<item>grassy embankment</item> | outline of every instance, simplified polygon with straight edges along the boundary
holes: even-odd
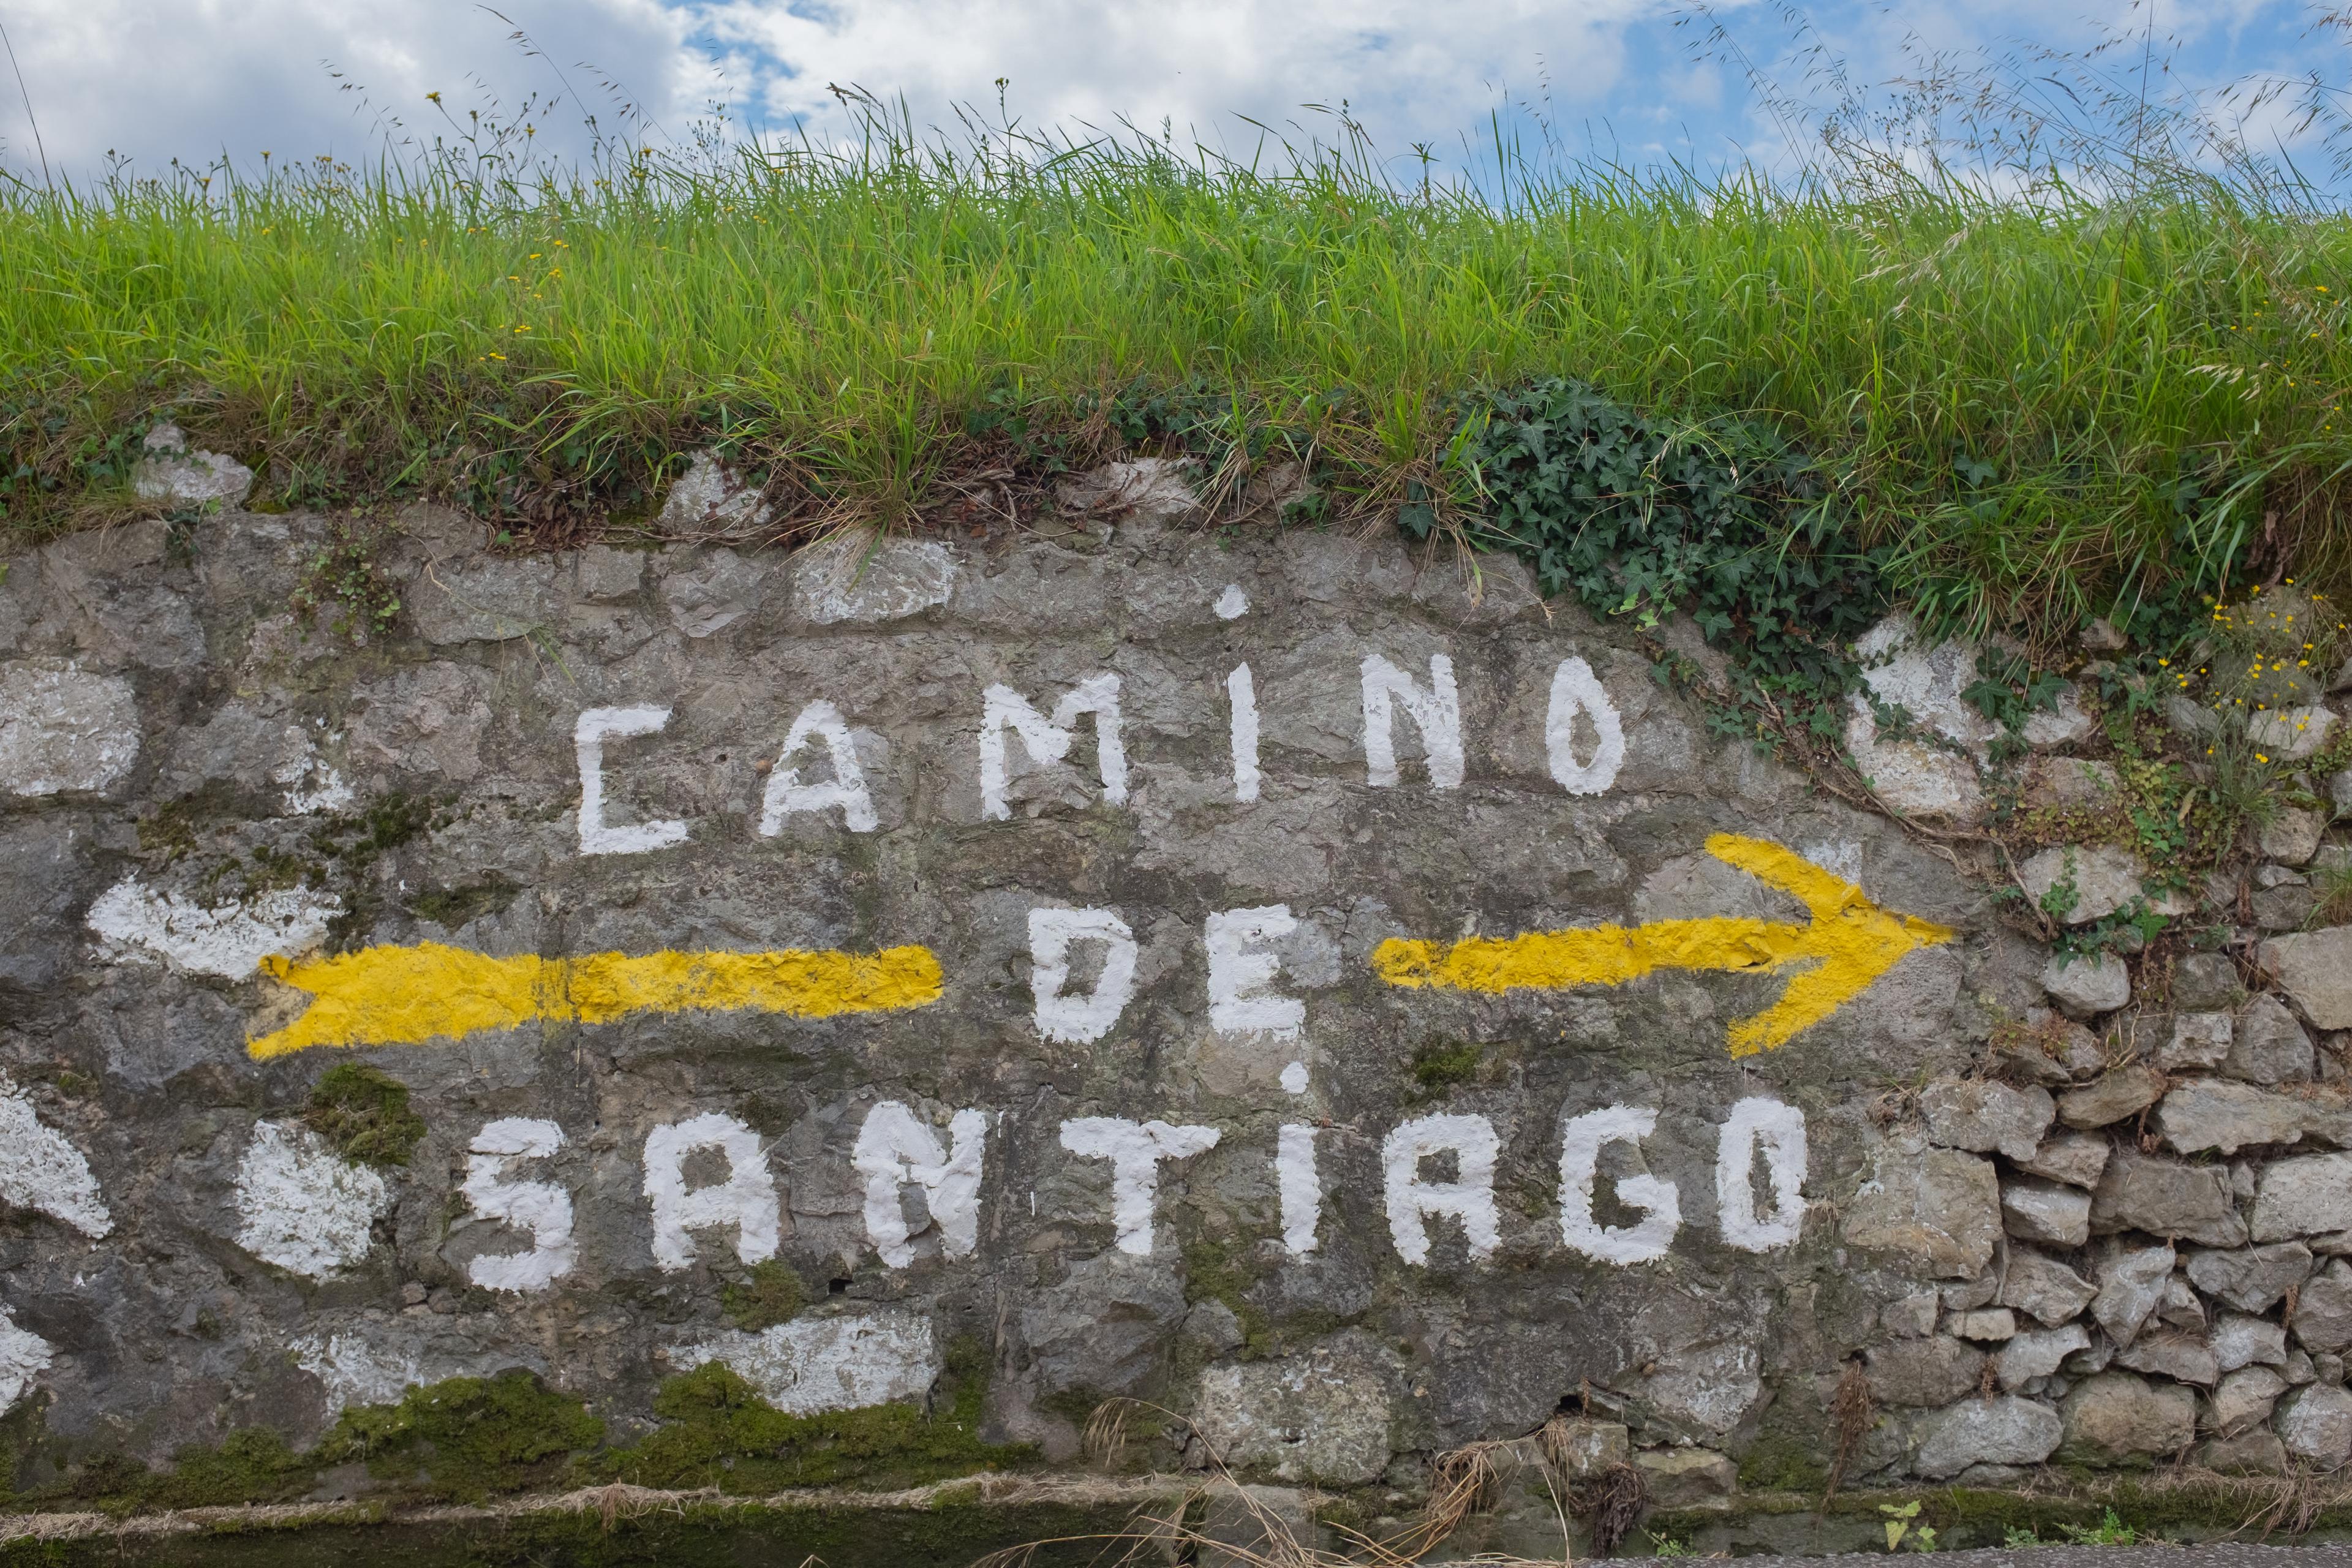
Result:
[[[1888,587],[1977,625],[2052,633],[2150,591],[2210,591],[2291,565],[2323,584],[2352,577],[2342,497],[2352,224],[2185,179],[2147,197],[2100,204],[2056,194],[1997,205],[1949,184],[1840,191],[1604,176],[1500,179],[1491,200],[1383,180],[1363,161],[1328,157],[1289,175],[1183,162],[1147,144],[1073,151],[1048,163],[996,140],[947,158],[897,141],[849,157],[706,154],[688,163],[639,158],[533,184],[515,163],[448,157],[368,173],[329,164],[0,198],[0,429],[5,429],[5,529],[17,539],[122,513],[138,420],[165,414],[262,471],[259,504],[317,505],[437,492],[549,542],[648,510],[684,449],[719,439],[804,522],[983,515],[1008,492],[955,480],[1010,468],[1017,484],[1126,446],[1192,450],[1231,500],[1247,468],[1289,453],[1313,458],[1336,513],[1475,526],[1496,458],[1491,394],[1544,374],[1582,378],[1694,453],[1757,451],[1756,427],[1796,451],[1754,536],[1698,545],[1699,568],[1733,570],[1801,521],[1832,554],[1864,553]],[[1673,595],[1636,576],[1616,598]]]

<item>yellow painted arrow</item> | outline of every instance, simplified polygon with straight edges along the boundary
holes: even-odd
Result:
[[[317,998],[293,1024],[248,1041],[248,1055],[258,1060],[311,1047],[415,1044],[513,1027],[538,1020],[601,1023],[644,1012],[757,1010],[809,1018],[919,1007],[939,1000],[942,988],[941,967],[929,948],[908,945],[868,954],[793,950],[746,952],[662,951],[640,956],[612,952],[553,960],[530,955],[500,958],[425,942],[411,946],[374,946],[346,955],[300,962],[268,957],[263,967],[278,979]]]
[[[1665,921],[1632,928],[1612,925],[1461,941],[1445,949],[1428,942],[1390,939],[1371,957],[1376,972],[1391,985],[1487,992],[1622,984],[1663,969],[1768,973],[1802,964],[1773,1007],[1730,1025],[1727,1038],[1734,1058],[1777,1048],[1866,989],[1906,952],[1950,941],[1955,932],[1936,923],[1880,910],[1853,885],[1778,844],[1720,833],[1705,845],[1710,855],[1796,897],[1812,917],[1803,924],[1733,916]]]

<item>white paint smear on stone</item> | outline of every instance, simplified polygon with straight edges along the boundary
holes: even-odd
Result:
[[[1011,814],[1005,796],[1008,781],[1006,738],[1008,731],[1017,734],[1032,759],[1050,764],[1065,758],[1074,740],[1072,728],[1080,716],[1091,713],[1095,721],[1098,771],[1107,804],[1122,805],[1127,800],[1127,764],[1120,734],[1120,679],[1107,671],[1085,679],[1059,700],[1050,719],[1039,712],[1024,695],[1002,684],[992,684],[983,692],[983,713],[979,741],[983,817],[1008,821]]]
[[[1361,664],[1363,741],[1370,784],[1392,787],[1400,783],[1392,731],[1395,707],[1402,705],[1420,733],[1431,784],[1440,790],[1456,788],[1464,779],[1465,764],[1458,697],[1450,657],[1436,654],[1430,659],[1430,683],[1426,690],[1405,672],[1379,655],[1366,656]]]
[[[68,664],[26,660],[0,667],[0,787],[23,797],[103,790],[128,773],[140,749],[140,724],[132,689],[127,680],[86,673]]]
[[[1654,1261],[1667,1255],[1680,1225],[1678,1188],[1646,1173],[1619,1181],[1614,1188],[1618,1200],[1645,1215],[1634,1226],[1617,1227],[1599,1225],[1592,1215],[1599,1154],[1606,1145],[1620,1142],[1637,1145],[1654,1131],[1658,1113],[1652,1109],[1616,1105],[1566,1119],[1560,1163],[1561,1229],[1564,1242],[1571,1249],[1601,1261],[1626,1265]]]
[[[941,1370],[929,1320],[902,1310],[883,1309],[857,1316],[803,1318],[754,1333],[730,1331],[666,1350],[671,1365],[685,1371],[716,1361],[743,1377],[768,1403],[794,1416],[924,1398]]]
[[[573,1204],[565,1189],[551,1183],[512,1181],[508,1175],[515,1161],[551,1157],[566,1142],[562,1129],[552,1121],[511,1117],[488,1122],[472,1142],[462,1191],[476,1213],[488,1219],[501,1220],[531,1235],[533,1245],[528,1251],[502,1254],[479,1254],[468,1261],[468,1277],[477,1286],[520,1293],[542,1290],[572,1269],[576,1262]]]
[[[1625,740],[1619,711],[1585,659],[1570,656],[1558,666],[1550,689],[1545,732],[1549,770],[1554,779],[1571,795],[1604,794],[1613,784],[1625,758]],[[1591,726],[1597,740],[1591,758],[1578,761],[1574,721],[1580,713]]]
[[[1156,1120],[1141,1123],[1117,1118],[1089,1117],[1063,1121],[1059,1134],[1062,1146],[1076,1155],[1105,1160],[1112,1164],[1113,1221],[1119,1250],[1144,1258],[1153,1252],[1160,1162],[1189,1158],[1215,1147],[1221,1133],[1213,1127],[1173,1125]]]
[[[38,1336],[18,1327],[5,1308],[0,1308],[0,1413],[11,1408],[28,1391],[34,1378],[52,1363],[54,1347]]]
[[[308,1277],[324,1279],[362,1260],[372,1247],[374,1220],[391,1205],[391,1193],[383,1177],[373,1169],[344,1160],[310,1129],[296,1121],[259,1121],[238,1169],[235,1197],[241,1224],[236,1244],[261,1260]]]
[[[1231,621],[1246,614],[1250,607],[1250,599],[1238,584],[1227,585],[1213,606],[1214,614],[1221,619]]]
[[[328,1419],[331,1420],[348,1406],[395,1404],[409,1386],[425,1384],[421,1357],[415,1352],[386,1351],[353,1332],[302,1336],[289,1344],[298,1364],[320,1379],[325,1389]]]
[[[352,785],[330,763],[316,753],[300,730],[290,726],[285,731],[292,753],[271,773],[272,781],[285,787],[284,808],[289,815],[301,816],[343,811],[357,798]]]
[[[1303,1061],[1293,1061],[1283,1068],[1279,1077],[1280,1085],[1286,1093],[1294,1095],[1303,1094],[1308,1086],[1309,1077],[1308,1070]]]
[[[833,703],[819,699],[806,705],[791,726],[765,790],[759,832],[765,837],[777,837],[786,816],[840,808],[845,825],[851,832],[873,832],[878,821],[847,724]],[[795,754],[813,739],[823,742],[829,755],[832,779],[819,783],[803,783]]]
[[[1752,1097],[1737,1102],[1720,1130],[1717,1177],[1719,1224],[1725,1243],[1755,1253],[1789,1246],[1798,1240],[1807,1205],[1801,1191],[1809,1163],[1806,1125],[1801,1110],[1765,1097]],[[1761,1218],[1756,1214],[1751,1173],[1756,1152],[1760,1144],[1773,1196],[1773,1211]]]
[[[644,1192],[652,1207],[654,1259],[663,1270],[676,1272],[690,1267],[699,1254],[689,1230],[723,1226],[736,1232],[735,1250],[741,1263],[755,1264],[774,1257],[780,1241],[780,1202],[758,1134],[740,1121],[719,1112],[709,1112],[679,1123],[658,1126],[648,1135],[645,1148]],[[725,1158],[730,1171],[725,1180],[689,1191],[683,1168],[690,1153],[714,1150]]]
[[[604,746],[607,740],[656,734],[665,729],[672,711],[667,707],[638,706],[589,709],[582,712],[575,726],[575,749],[582,792],[578,817],[579,852],[583,855],[645,853],[675,845],[687,839],[688,829],[683,821],[669,819],[621,826],[607,826],[604,817]]]
[[[1478,1115],[1439,1114],[1409,1121],[1391,1130],[1383,1145],[1384,1198],[1393,1242],[1400,1256],[1410,1265],[1425,1266],[1432,1249],[1425,1221],[1432,1216],[1453,1217],[1462,1224],[1471,1258],[1482,1262],[1491,1257],[1499,1242],[1499,1219],[1493,1185],[1499,1144],[1490,1121]],[[1423,1160],[1451,1151],[1458,1160],[1455,1178],[1450,1181],[1426,1179],[1420,1171]]]
[[[1278,1131],[1276,1169],[1285,1247],[1291,1257],[1305,1257],[1317,1249],[1321,1195],[1316,1161],[1315,1127],[1305,1124],[1283,1124]]]
[[[1231,753],[1235,798],[1241,803],[1254,802],[1259,797],[1261,779],[1258,759],[1260,730],[1252,674],[1248,664],[1238,665],[1228,677],[1227,687],[1231,714]]]
[[[114,885],[92,902],[86,918],[87,926],[100,938],[109,957],[121,958],[138,952],[161,958],[175,968],[232,979],[250,977],[267,955],[296,956],[318,946],[326,937],[331,921],[343,910],[341,900],[333,894],[309,889],[277,889],[210,908],[177,893],[159,893],[144,887],[133,877]]]
[[[1066,1044],[1087,1044],[1104,1037],[1117,1023],[1134,991],[1139,950],[1130,927],[1114,911],[1107,910],[1040,908],[1030,910],[1028,920],[1033,964],[1032,983],[1034,1025],[1044,1037]],[[1102,958],[1093,991],[1075,995],[1067,994],[1071,948],[1080,942],[1102,944]]]
[[[883,1101],[868,1111],[856,1142],[852,1165],[866,1180],[864,1212],[867,1233],[887,1266],[898,1269],[909,1266],[915,1258],[901,1192],[908,1184],[921,1187],[932,1222],[940,1228],[942,1252],[950,1258],[969,1258],[975,1251],[987,1116],[976,1109],[957,1110],[950,1121],[950,1146],[943,1151],[936,1133],[900,1101]]]
[[[1285,1040],[1297,1037],[1305,1019],[1304,1001],[1267,990],[1279,974],[1280,960],[1273,951],[1258,944],[1281,939],[1297,930],[1297,922],[1285,904],[1212,912],[1204,926],[1210,1021],[1215,1030],[1227,1036],[1260,1034]]]
[[[0,1202],[49,1215],[94,1239],[106,1236],[112,1228],[111,1219],[87,1159],[61,1133],[39,1121],[32,1103],[20,1088],[0,1074]]]

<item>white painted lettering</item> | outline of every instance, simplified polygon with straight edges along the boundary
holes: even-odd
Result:
[[[1377,654],[1366,657],[1361,665],[1363,741],[1370,784],[1394,787],[1400,781],[1392,737],[1393,708],[1401,703],[1421,735],[1432,787],[1443,790],[1459,786],[1465,773],[1458,698],[1451,658],[1444,655],[1432,656],[1430,688],[1424,691],[1407,673]]]
[[[1750,1252],[1763,1252],[1793,1244],[1799,1237],[1807,1205],[1801,1191],[1809,1159],[1804,1117],[1799,1109],[1761,1096],[1738,1101],[1720,1131],[1717,1173],[1718,1215],[1724,1242]],[[1760,1219],[1756,1214],[1751,1176],[1756,1150],[1761,1144],[1773,1195],[1773,1213]]]
[[[1613,1227],[1597,1225],[1592,1210],[1600,1150],[1612,1143],[1637,1144],[1655,1129],[1656,1110],[1618,1105],[1566,1119],[1560,1163],[1561,1229],[1566,1246],[1596,1260],[1623,1265],[1653,1261],[1666,1255],[1680,1225],[1677,1187],[1646,1173],[1618,1181],[1615,1190],[1618,1200],[1644,1213],[1643,1220],[1632,1226]]]
[[[580,714],[575,729],[575,749],[582,792],[577,822],[581,855],[644,853],[682,843],[688,836],[686,823],[676,820],[661,820],[614,827],[604,823],[604,745],[606,740],[659,733],[669,721],[669,708],[641,706],[589,709]]]
[[[1595,795],[1610,789],[1625,758],[1625,739],[1617,708],[1586,661],[1572,656],[1559,663],[1551,685],[1545,732],[1549,771],[1554,778],[1569,794]],[[1589,761],[1577,761],[1573,722],[1580,713],[1587,717],[1597,739]]]
[[[1016,733],[1031,756],[1041,763],[1058,762],[1066,755],[1073,740],[1072,728],[1079,715],[1091,713],[1095,720],[1098,771],[1107,804],[1123,805],[1127,798],[1127,765],[1120,736],[1120,679],[1116,674],[1103,673],[1088,677],[1059,700],[1050,719],[1044,716],[1020,693],[998,683],[985,689],[980,742],[982,816],[994,820],[1009,820],[1011,813],[1005,796],[1008,783],[1006,731]]]
[[[488,1219],[504,1221],[532,1235],[533,1247],[520,1253],[476,1255],[467,1265],[471,1282],[487,1289],[520,1292],[542,1291],[574,1268],[573,1206],[566,1190],[551,1183],[506,1180],[511,1161],[552,1156],[566,1142],[561,1128],[551,1121],[510,1117],[488,1122],[472,1141],[462,1191],[476,1213]]]
[[[1321,1193],[1318,1173],[1315,1145],[1316,1127],[1305,1124],[1282,1124],[1278,1130],[1276,1170],[1285,1248],[1291,1257],[1305,1257],[1317,1249]]]
[[[1281,962],[1276,953],[1255,944],[1286,936],[1297,926],[1286,906],[1276,905],[1214,912],[1206,918],[1204,935],[1208,964],[1209,1016],[1213,1028],[1224,1035],[1265,1034],[1280,1039],[1295,1038],[1304,1022],[1305,1005],[1301,1000],[1267,990],[1278,974]]]
[[[1425,1224],[1427,1216],[1452,1216],[1462,1224],[1471,1259],[1483,1262],[1491,1257],[1499,1242],[1499,1219],[1493,1185],[1500,1143],[1491,1123],[1484,1116],[1439,1114],[1406,1121],[1391,1131],[1383,1144],[1384,1197],[1394,1247],[1408,1265],[1425,1266],[1432,1249]],[[1456,1176],[1453,1181],[1429,1181],[1420,1172],[1423,1160],[1449,1151],[1457,1157]]]
[[[1138,949],[1130,928],[1116,912],[1107,910],[1040,908],[1030,910],[1029,928],[1033,962],[1032,987],[1035,1026],[1043,1037],[1064,1044],[1087,1044],[1103,1037],[1115,1026],[1134,991]],[[1066,995],[1071,946],[1082,941],[1104,943],[1101,967],[1092,992],[1079,995]]]
[[[723,1226],[736,1229],[736,1255],[744,1264],[755,1264],[775,1256],[780,1237],[780,1204],[758,1134],[734,1117],[711,1111],[679,1123],[658,1126],[648,1135],[645,1148],[644,1192],[651,1205],[654,1227],[652,1253],[658,1267],[672,1273],[689,1268],[698,1255],[690,1229]],[[707,1149],[722,1153],[730,1169],[725,1181],[688,1191],[683,1169],[688,1155]]]
[[[1060,1128],[1061,1145],[1074,1154],[1109,1161],[1112,1167],[1112,1215],[1118,1249],[1134,1256],[1150,1257],[1153,1251],[1160,1161],[1187,1159],[1215,1147],[1221,1134],[1215,1127],[1177,1126],[1156,1120],[1141,1123],[1117,1118],[1091,1117],[1064,1121]]]
[[[976,1109],[958,1110],[950,1121],[950,1151],[944,1152],[935,1133],[901,1101],[883,1101],[871,1109],[861,1127],[853,1153],[853,1166],[866,1180],[864,1212],[867,1233],[886,1265],[896,1269],[908,1267],[915,1258],[901,1193],[905,1185],[919,1185],[932,1221],[940,1229],[942,1252],[951,1259],[971,1257],[977,1247],[978,1205],[987,1117]]]
[[[1259,797],[1261,778],[1258,763],[1259,721],[1255,697],[1254,679],[1248,664],[1238,665],[1228,677],[1227,689],[1231,710],[1231,752],[1235,799],[1243,803],[1253,803]]]
[[[766,787],[759,832],[766,837],[780,834],[785,816],[840,808],[846,829],[859,834],[876,830],[877,819],[848,728],[838,710],[830,702],[820,700],[808,702],[791,727]],[[802,783],[795,753],[813,738],[823,742],[829,754],[832,777],[827,783]]]

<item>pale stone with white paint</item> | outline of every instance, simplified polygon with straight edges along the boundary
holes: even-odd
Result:
[[[582,856],[647,853],[684,842],[689,834],[687,823],[667,818],[618,826],[606,822],[604,758],[606,741],[656,735],[667,727],[672,711],[667,707],[642,706],[593,708],[582,712],[575,723],[574,741],[581,795],[577,822],[579,849]]]
[[[1854,643],[1854,655],[1863,667],[1863,679],[1879,703],[1904,708],[1916,722],[1964,747],[1980,760],[2000,729],[1962,695],[1979,678],[1977,646],[1952,638],[1929,647],[1911,616],[1898,612],[1885,617]]]
[[[40,1121],[26,1091],[0,1073],[0,1200],[13,1206],[47,1214],[93,1239],[104,1237],[114,1226],[87,1158],[59,1132]]]
[[[852,1165],[865,1179],[864,1212],[868,1237],[887,1267],[908,1268],[915,1257],[902,1192],[910,1185],[920,1189],[932,1224],[940,1230],[942,1254],[950,1258],[969,1258],[976,1248],[987,1115],[975,1109],[958,1110],[950,1120],[948,1145],[943,1149],[936,1132],[901,1101],[882,1101],[868,1110],[853,1151]]]
[[[772,837],[781,834],[786,816],[797,814],[821,814],[838,809],[845,828],[855,833],[873,832],[879,824],[851,731],[835,705],[819,699],[805,705],[790,728],[763,794],[760,835]],[[803,781],[801,775],[803,750],[813,742],[823,743],[830,777]]]
[[[1078,1156],[1105,1160],[1112,1166],[1112,1215],[1117,1247],[1130,1256],[1150,1257],[1153,1251],[1160,1163],[1189,1159],[1213,1148],[1221,1139],[1218,1128],[1174,1125],[1155,1119],[1140,1123],[1118,1118],[1087,1117],[1063,1121],[1058,1136],[1063,1148]]]
[[[1063,1044],[1080,1045],[1101,1039],[1117,1023],[1135,991],[1138,948],[1131,927],[1114,910],[1097,909],[1036,908],[1028,911],[1028,928],[1032,959],[1033,1022],[1042,1037]],[[1082,942],[1100,949],[1096,982],[1090,991],[1075,994],[1068,991],[1072,950]]]
[[[1974,766],[1969,758],[1915,741],[1881,736],[1874,711],[1861,693],[1852,695],[1844,741],[1856,770],[1882,803],[1901,814],[1968,824],[1979,820],[1986,808],[1986,800]]]
[[[1009,820],[1012,814],[1007,794],[1011,779],[1006,742],[1009,734],[1018,738],[1029,756],[1039,763],[1058,763],[1068,754],[1074,740],[1073,728],[1080,716],[1092,714],[1096,733],[1097,771],[1106,805],[1119,805],[1127,802],[1128,765],[1121,737],[1120,677],[1106,671],[1086,678],[1058,700],[1050,717],[1042,713],[1021,693],[999,683],[985,688],[979,739],[982,815],[989,820]]]
[[[1810,1161],[1804,1116],[1799,1109],[1760,1095],[1736,1102],[1719,1131],[1717,1172],[1718,1226],[1725,1244],[1745,1251],[1761,1253],[1791,1245],[1799,1238],[1808,1205],[1801,1193]],[[1753,1167],[1759,1152],[1763,1157],[1773,1205],[1770,1214],[1756,1214]]]
[[[1392,1129],[1383,1142],[1384,1197],[1393,1244],[1405,1263],[1426,1266],[1432,1247],[1427,1220],[1444,1216],[1459,1223],[1472,1261],[1489,1259],[1499,1243],[1499,1219],[1493,1184],[1500,1144],[1491,1122],[1482,1115],[1438,1114],[1408,1121]],[[1448,1152],[1455,1156],[1455,1175],[1450,1180],[1423,1176],[1422,1162]]]
[[[319,946],[344,905],[334,894],[308,888],[274,889],[209,907],[176,892],[156,892],[131,877],[113,885],[90,904],[85,921],[110,958],[142,956],[160,959],[174,969],[239,981],[253,975],[266,956],[296,957]]]
[[[1305,1020],[1305,1003],[1272,990],[1281,967],[1279,956],[1267,945],[1295,932],[1298,924],[1286,905],[1212,912],[1205,921],[1204,932],[1210,1023],[1217,1032],[1230,1036],[1261,1035],[1277,1040],[1296,1039]]]
[[[940,1373],[940,1362],[929,1319],[903,1309],[879,1308],[861,1313],[825,1317],[804,1316],[755,1333],[723,1331],[707,1339],[671,1346],[664,1353],[672,1366],[685,1372],[716,1361],[742,1377],[767,1403],[793,1416],[923,1400]]]
[[[263,1261],[312,1279],[325,1279],[362,1260],[373,1246],[373,1226],[392,1204],[390,1186],[376,1170],[344,1160],[311,1130],[297,1121],[258,1121],[236,1174],[235,1203],[240,1223],[236,1244]]]
[[[2047,847],[2028,858],[2017,868],[2018,882],[2034,904],[2068,924],[2086,924],[2116,913],[2141,896],[2145,868],[2137,855],[2113,845],[2079,845]]]
[[[234,507],[249,493],[255,478],[251,468],[223,454],[191,447],[184,433],[175,423],[161,422],[152,426],[143,439],[142,456],[131,468],[133,491],[142,499],[197,504],[215,502]]]
[[[22,797],[107,790],[130,772],[140,752],[141,728],[133,690],[128,680],[87,673],[61,660],[23,660],[0,666],[0,788]]]
[[[666,532],[690,533],[709,531],[729,532],[761,528],[771,520],[771,509],[762,504],[759,489],[747,485],[713,453],[706,450],[689,454],[687,470],[670,485],[658,518]]]
[[[509,1117],[486,1124],[470,1144],[467,1175],[460,1188],[478,1215],[503,1221],[530,1237],[532,1247],[521,1252],[478,1254],[468,1262],[468,1277],[478,1287],[514,1292],[544,1290],[574,1268],[578,1255],[573,1236],[573,1207],[568,1192],[553,1183],[516,1181],[510,1173],[517,1161],[551,1158],[567,1140],[557,1123],[542,1119]]]
[[[5,1308],[0,1308],[0,1413],[11,1409],[26,1392],[37,1375],[53,1363],[54,1347],[38,1336],[18,1327]]]
[[[1555,781],[1570,795],[1599,795],[1611,789],[1625,760],[1626,743],[1622,720],[1612,700],[1585,659],[1574,657],[1562,660],[1555,671],[1547,710],[1545,739],[1549,768]],[[1589,728],[1592,735],[1589,756],[1581,756],[1580,730]]]
[[[1451,658],[1444,655],[1431,656],[1427,685],[1379,655],[1368,655],[1360,666],[1363,737],[1368,783],[1376,787],[1396,787],[1401,778],[1392,730],[1398,708],[1411,719],[1419,735],[1430,785],[1438,791],[1459,787],[1465,773],[1459,699]]]
[[[1614,1184],[1616,1204],[1643,1216],[1635,1224],[1622,1226],[1602,1226],[1594,1219],[1593,1206],[1600,1151],[1613,1143],[1636,1149],[1654,1130],[1658,1115],[1654,1110],[1617,1105],[1568,1118],[1563,1126],[1560,1163],[1560,1224],[1563,1242],[1571,1249],[1593,1259],[1622,1266],[1654,1261],[1667,1255],[1681,1222],[1676,1186],[1644,1173],[1618,1179]]]
[[[803,619],[817,625],[887,623],[907,618],[949,602],[960,571],[955,554],[937,541],[880,540],[866,532],[853,530],[804,549],[795,557],[793,596],[795,612]]]

